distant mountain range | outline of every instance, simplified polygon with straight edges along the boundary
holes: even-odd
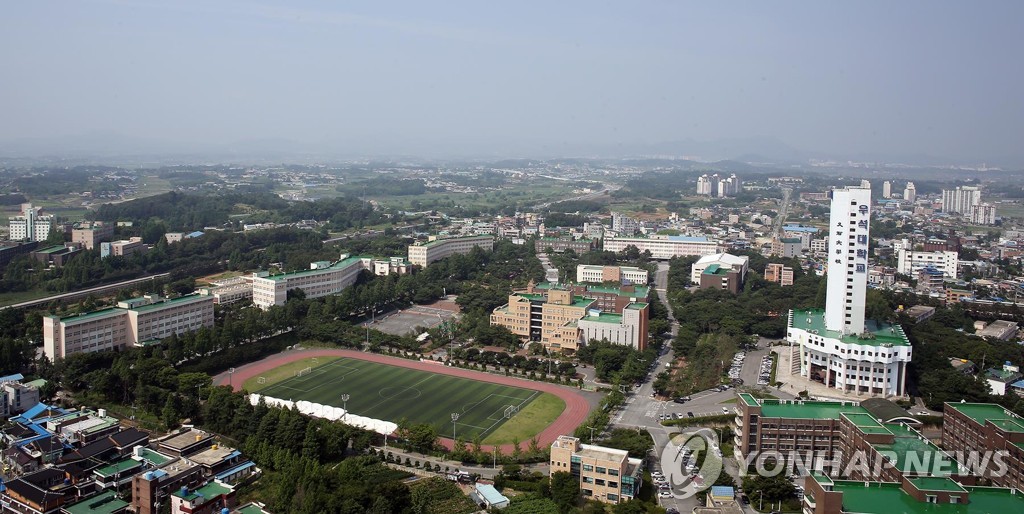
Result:
[[[589,158],[690,160],[705,163],[724,161],[789,167],[808,165],[812,159],[841,162],[852,161],[858,162],[897,163],[920,166],[976,166],[984,162],[990,167],[1017,169],[1024,167],[1024,154],[970,160],[945,158],[926,155],[894,155],[876,154],[842,155],[799,150],[774,137],[733,138],[701,141],[690,139],[652,143],[579,144],[566,142],[528,141],[503,143],[504,148],[487,148],[493,145],[465,142],[466,150],[449,150],[452,141],[439,142],[427,140],[405,141],[398,145],[387,143],[385,138],[365,137],[360,140],[303,142],[282,138],[247,139],[227,144],[200,142],[172,142],[114,133],[93,133],[84,135],[0,140],[0,161],[59,161],[192,163],[197,162],[308,162],[341,159],[377,158],[474,159],[493,160],[511,158],[544,159],[572,157]]]

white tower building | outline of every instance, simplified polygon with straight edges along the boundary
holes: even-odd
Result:
[[[892,192],[892,185],[891,181],[884,181],[882,189],[882,196],[885,200],[891,198]]]
[[[864,331],[864,318],[866,299],[871,190],[862,188],[833,189],[830,218],[829,259],[827,274],[827,289],[825,322],[828,330],[850,334],[858,334]]]
[[[916,189],[913,182],[908,182],[904,190],[903,197],[906,200],[913,203],[916,199]]]

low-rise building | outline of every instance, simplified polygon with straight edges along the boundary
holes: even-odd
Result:
[[[898,272],[905,275],[914,276],[923,268],[932,267],[942,272],[946,278],[954,280],[958,277],[958,253],[951,251],[918,251],[908,248],[909,244],[905,243],[896,253],[897,257],[897,268]]]
[[[1019,367],[1006,361],[1001,368],[991,368],[985,371],[984,376],[990,388],[992,394],[1001,396],[1008,393],[1010,385],[1024,378],[1021,373]]]
[[[983,476],[996,486],[1024,490],[1024,419],[999,405],[993,404],[949,402],[945,404],[943,411],[942,440],[944,448],[962,460],[976,451],[975,455],[997,451],[1002,452],[1002,459],[1005,465],[1005,472],[1001,472],[994,466],[988,466],[981,470]],[[970,464],[961,460],[960,464]]]
[[[535,245],[535,252],[539,254],[547,253],[548,249],[556,253],[562,253],[568,250],[571,250],[578,254],[582,254],[595,249],[595,241],[588,239],[575,239],[568,237],[544,237],[536,240]]]
[[[219,514],[223,511],[228,511],[236,505],[235,490],[230,486],[216,481],[212,481],[194,490],[184,486],[171,494],[171,514]]]
[[[125,257],[136,254],[141,254],[147,252],[149,247],[143,243],[142,238],[138,237],[132,237],[129,239],[110,242],[100,242],[100,252],[101,258],[114,257],[120,256]]]
[[[895,512],[910,514],[985,514],[1024,511],[1024,496],[1012,489],[968,486],[962,485],[949,477],[905,477],[900,482],[857,481],[833,479],[820,473],[813,473],[804,480],[805,493],[802,502],[802,513],[807,514],[889,514]]]
[[[576,437],[561,435],[552,443],[550,454],[550,474],[558,472],[567,472],[580,481],[580,487],[583,497],[613,504],[627,501],[636,497],[639,493],[642,483],[640,459],[629,458],[626,451],[594,445],[584,444]]]
[[[92,250],[98,247],[102,242],[106,242],[112,239],[114,235],[114,226],[110,224],[106,224],[97,220],[96,222],[84,222],[76,223],[72,229],[72,242],[80,244],[87,250]]]
[[[919,323],[927,320],[934,316],[936,309],[935,307],[923,305],[917,305],[905,310],[904,314],[916,323]]]
[[[800,257],[804,248],[801,237],[784,237],[782,238],[778,238],[772,241],[771,254],[775,256],[787,258]]]
[[[700,275],[698,284],[700,289],[718,289],[727,290],[737,295],[742,290],[743,282],[740,272],[737,270],[721,267],[717,264],[712,264],[706,268]]]
[[[1004,341],[1009,341],[1017,337],[1018,330],[1018,323],[1004,320],[997,320],[987,324],[975,334],[980,337],[991,338]]]
[[[732,255],[727,253],[717,253],[703,256],[691,266],[691,282],[699,285],[701,280],[701,276],[708,267],[715,266],[719,269],[733,270],[737,271],[741,282],[745,279],[749,263],[749,257]]]
[[[64,266],[70,259],[78,255],[83,251],[81,247],[78,243],[67,243],[67,244],[48,246],[31,252],[30,256],[40,263],[60,267]]]
[[[927,266],[919,270],[917,274],[917,291],[925,293],[937,292],[941,294],[944,290],[944,272],[931,266]]]
[[[449,256],[459,254],[468,254],[476,247],[488,252],[493,251],[494,238],[491,234],[460,237],[444,238],[434,238],[428,242],[412,244],[408,248],[408,259],[411,264],[426,267],[431,263]]]

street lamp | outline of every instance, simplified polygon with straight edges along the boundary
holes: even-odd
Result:
[[[456,435],[456,423],[459,418],[459,413],[457,413],[453,412],[452,414],[451,412],[451,418],[453,425],[453,451],[455,447]]]
[[[763,510],[763,490],[760,490],[759,493],[759,506],[758,510]]]
[[[233,373],[235,372],[235,368],[234,367],[230,367],[228,371],[229,375],[229,388],[230,386],[233,390]]]
[[[594,430],[597,428],[591,427],[585,427],[590,430],[591,434],[590,435],[590,444],[593,444],[593,438]]]
[[[496,458],[498,449],[497,445],[494,445],[493,448],[494,456],[492,468],[496,469]]]
[[[348,417],[347,416],[347,402],[351,395],[347,394],[343,394],[342,393],[341,398],[343,402],[343,411],[344,409],[343,419]]]

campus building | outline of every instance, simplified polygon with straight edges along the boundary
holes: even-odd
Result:
[[[701,280],[701,276],[710,266],[717,266],[717,269],[731,270],[736,271],[741,282],[745,279],[749,263],[749,257],[732,255],[727,253],[715,253],[717,254],[706,255],[702,257],[691,266],[691,281],[695,284],[700,284]]]
[[[61,267],[65,265],[68,261],[83,251],[81,244],[77,243],[64,243],[66,244],[55,245],[36,250],[30,253],[30,257],[43,264]]]
[[[178,334],[197,330],[202,327],[212,327],[214,322],[213,297],[193,294],[173,299],[164,299],[153,295],[121,301],[117,306],[86,313],[61,317],[52,315],[43,317],[44,352],[51,361],[77,353],[119,349]]]
[[[908,514],[984,514],[1018,512],[1024,510],[1024,496],[1015,489],[967,486],[963,485],[948,477],[905,477],[898,482],[856,481],[834,479],[819,473],[813,473],[805,478],[802,514],[888,514],[896,512]]]
[[[102,242],[108,241],[113,238],[114,232],[114,226],[110,224],[105,224],[102,222],[97,221],[95,222],[84,222],[76,223],[72,229],[72,242],[81,244],[86,250],[93,250]]]
[[[784,265],[780,263],[768,263],[764,272],[764,279],[769,282],[778,283],[780,286],[784,287],[793,285],[794,277],[794,272],[793,268]]]
[[[710,240],[705,237],[675,236],[656,235],[649,238],[631,237],[607,237],[603,243],[604,250],[618,253],[624,251],[630,246],[636,247],[640,252],[650,251],[652,259],[667,260],[673,257],[690,256],[702,256],[720,252],[721,247],[718,242]]]
[[[580,443],[580,439],[572,436],[561,435],[552,443],[550,453],[550,474],[558,472],[567,472],[580,481],[581,492],[584,498],[615,504],[635,498],[639,493],[642,482],[641,468],[642,460],[628,457],[627,451]]]
[[[901,327],[864,319],[868,273],[868,251],[871,193],[870,189],[852,188],[832,190],[828,272],[825,310],[794,310],[789,312],[787,340],[799,348],[799,368],[801,376],[849,393],[900,396],[905,395],[906,367],[912,356],[911,344]]]
[[[568,250],[571,250],[578,254],[582,254],[595,249],[595,241],[591,239],[574,239],[567,237],[544,237],[536,240],[535,245],[535,252],[539,254],[547,253],[548,249],[556,253],[562,253]]]
[[[497,308],[491,313],[490,322],[507,328],[526,342],[541,342],[549,351],[575,352],[581,345],[593,340],[607,340],[612,343],[627,345],[642,350],[648,345],[649,305],[642,301],[649,292],[649,288],[634,288],[643,292],[645,296],[623,296],[631,293],[612,288],[597,288],[577,285],[568,287],[548,284],[535,285],[531,283],[525,291],[512,293],[507,304]],[[586,295],[591,295],[593,289],[600,290],[605,303],[614,300],[617,310],[606,311],[599,308],[599,301]]]
[[[916,276],[920,270],[931,267],[941,271],[946,278],[956,280],[958,273],[958,253],[954,251],[916,251],[909,247],[909,243],[904,240],[897,252],[897,271],[903,275]]]
[[[595,303],[590,307],[613,313],[620,313],[628,304],[638,302],[647,303],[651,293],[651,288],[647,286],[629,284],[618,286],[608,286],[596,284],[575,284],[571,283],[561,284],[545,282],[537,284],[528,284],[526,292],[541,293],[551,289],[562,289],[571,291],[573,295],[595,300]]]
[[[253,274],[252,281],[252,298],[254,305],[262,309],[284,305],[289,291],[300,289],[304,292],[306,298],[316,298],[338,293],[353,284],[362,270],[367,269],[366,262],[368,258],[358,256],[350,257],[344,254],[335,262],[323,261],[313,262],[307,270],[271,275],[266,271]]]
[[[42,207],[34,207],[31,203],[21,204],[21,215],[9,218],[9,239],[13,241],[44,241],[48,239],[52,228],[53,220],[52,216],[41,215]]]
[[[649,272],[644,269],[635,267],[617,266],[583,265],[577,265],[577,270],[576,281],[580,283],[601,283],[606,282],[627,283],[646,285],[649,280]]]
[[[426,267],[431,263],[452,255],[470,253],[472,249],[478,247],[486,251],[493,251],[494,237],[490,235],[475,235],[473,236],[457,237],[441,239],[433,239],[427,242],[413,244],[408,247],[408,259],[411,264]]]
[[[1003,458],[1006,468],[1005,473],[999,473],[994,467],[986,469],[984,476],[995,486],[1024,490],[1024,419],[997,404],[961,403],[949,402],[944,405],[942,429],[942,441],[945,449],[957,455],[967,452],[1003,452]]]
[[[977,225],[994,225],[996,222],[996,208],[994,205],[987,203],[981,203],[981,204],[973,206],[970,215],[970,222]]]
[[[110,242],[101,242],[100,245],[101,258],[114,257],[120,256],[125,257],[135,254],[139,254],[147,252],[149,247],[143,243],[142,238],[138,237],[132,237],[127,240],[122,240]]]
[[[641,224],[638,220],[617,212],[612,212],[612,229],[618,236],[631,236],[640,230]]]

